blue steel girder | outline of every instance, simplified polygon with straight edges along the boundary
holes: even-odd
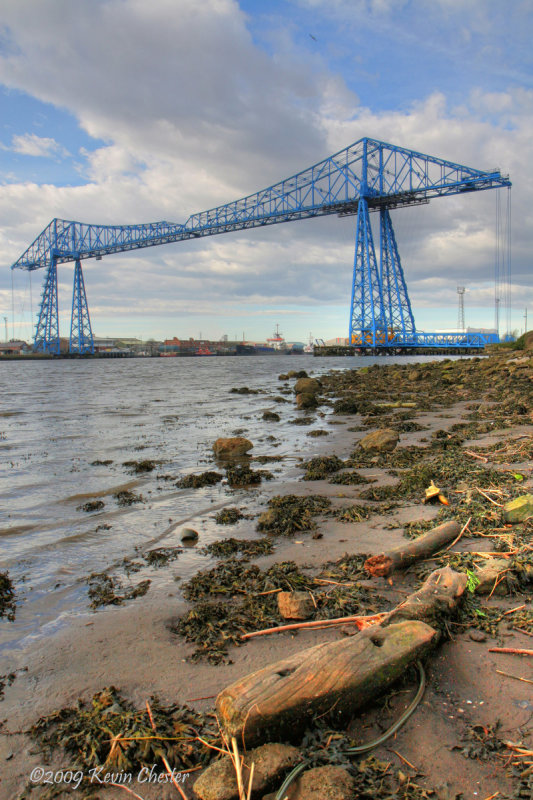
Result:
[[[362,198],[359,203],[357,219],[356,240],[351,305],[349,336],[349,341],[353,343],[363,343],[374,347],[380,342],[386,341],[388,330],[381,277],[378,270],[368,206],[366,199]]]
[[[53,258],[51,263],[48,267],[42,294],[39,314],[34,341],[34,349],[38,351],[54,353],[59,355],[60,351],[59,323],[58,318],[58,286],[56,262]]]
[[[69,352],[78,354],[94,353],[94,340],[92,331],[83,275],[81,262],[78,258],[75,262],[71,323],[69,346]]]
[[[404,335],[414,333],[416,329],[398,249],[389,210],[383,206],[380,210],[380,272],[385,310],[387,317],[389,330],[399,332]]]
[[[185,223],[158,222],[134,225],[94,225],[55,218],[11,267],[32,270],[49,266],[54,259],[56,263],[95,257],[195,238],[319,216],[335,214],[341,215],[357,213],[359,200],[364,197],[370,210],[427,202],[436,197],[509,186],[511,182],[497,170],[482,171],[371,139],[364,138],[316,164],[259,192],[229,203],[190,216]]]
[[[423,347],[440,348],[444,349],[452,347],[465,348],[483,348],[488,344],[493,344],[499,342],[499,336],[495,333],[470,332],[466,333],[448,333],[426,332],[418,331],[412,334],[403,335],[398,333],[391,337],[387,343],[387,347],[391,348],[400,347]]]

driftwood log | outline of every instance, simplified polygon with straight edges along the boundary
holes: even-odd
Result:
[[[455,520],[444,523],[415,539],[387,552],[369,557],[366,561],[364,567],[373,576],[388,577],[393,571],[406,568],[415,561],[431,556],[445,545],[453,541],[460,533],[460,526]]]
[[[438,631],[442,631],[443,626],[456,610],[463,596],[467,583],[467,575],[453,570],[449,567],[443,567],[431,573],[424,582],[420,589],[407,597],[405,601],[393,610],[381,625],[385,626],[396,623],[402,620],[420,620],[430,625]]]
[[[424,655],[437,637],[436,631],[423,622],[406,620],[385,627],[374,626],[346,639],[309,648],[244,677],[222,691],[216,701],[217,717],[228,738],[234,736],[248,746],[260,741],[290,739],[299,734],[314,716],[331,713],[339,719],[348,717],[381,693],[401,675],[410,664]]]

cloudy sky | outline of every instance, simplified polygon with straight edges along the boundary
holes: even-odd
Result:
[[[10,271],[10,266],[53,217],[103,224],[127,224],[160,220],[184,222],[190,214],[230,201],[276,182],[367,136],[482,169],[499,168],[512,179],[512,328],[523,329],[527,304],[533,321],[532,255],[533,251],[533,0],[149,0],[1,0],[0,37],[0,338],[5,338],[4,317],[8,317],[9,335],[31,338],[45,272]],[[94,335],[235,337],[266,339],[277,322],[288,340],[347,335],[356,219],[328,217],[179,243],[83,262]],[[457,285],[464,285],[466,325],[493,326],[497,202],[507,209],[507,189],[434,200],[429,205],[392,212],[417,327],[424,330],[453,329],[457,324]],[[61,334],[69,333],[73,269],[69,264],[59,266]]]

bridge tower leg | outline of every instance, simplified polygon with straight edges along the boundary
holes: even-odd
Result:
[[[352,288],[349,339],[350,344],[366,347],[374,347],[387,342],[387,323],[385,311],[382,281],[377,264],[367,199],[363,197],[358,202],[354,271]]]
[[[76,259],[75,263],[73,293],[71,324],[69,347],[69,351],[82,354],[87,353],[94,353],[94,342],[89,313],[82,270],[80,259]]]
[[[45,281],[42,293],[39,314],[34,341],[34,350],[39,351],[60,354],[60,346],[58,312],[58,299],[57,266],[56,259],[53,258],[46,272]]]
[[[384,206],[380,211],[380,271],[387,322],[389,331],[402,334],[402,336],[412,336],[416,331],[415,324],[396,241],[389,210]]]

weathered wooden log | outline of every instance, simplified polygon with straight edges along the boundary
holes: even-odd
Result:
[[[365,569],[373,576],[386,577],[395,570],[407,568],[413,562],[430,556],[457,537],[461,530],[459,524],[453,520],[444,523],[415,539],[387,552],[369,557],[364,564]]]
[[[405,601],[394,609],[382,624],[385,626],[397,623],[402,620],[419,620],[423,621],[438,631],[442,631],[444,623],[453,614],[461,600],[467,584],[467,575],[463,573],[458,573],[447,566],[431,573],[418,591],[407,597]]]
[[[234,736],[248,746],[259,741],[290,739],[298,735],[314,716],[331,713],[338,719],[346,718],[380,694],[401,675],[410,664],[422,656],[436,638],[436,631],[421,621],[404,621],[384,628],[375,625],[352,637],[335,642],[318,645],[300,652],[244,677],[222,691],[217,698],[216,708],[219,721],[228,737]]]

